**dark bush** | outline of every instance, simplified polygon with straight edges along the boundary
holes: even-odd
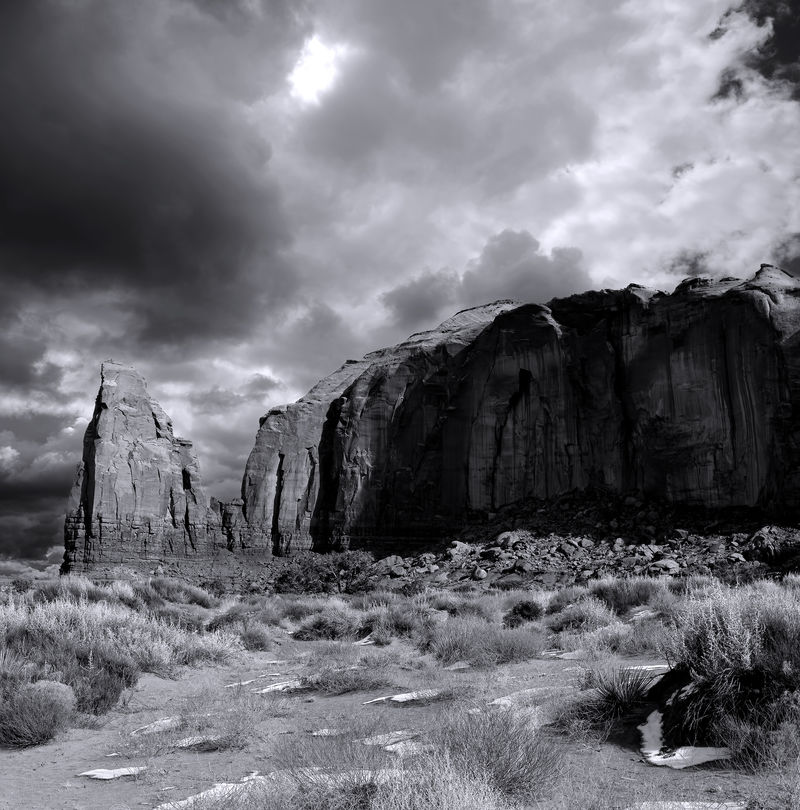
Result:
[[[278,593],[355,593],[367,590],[370,586],[369,574],[373,563],[371,555],[361,551],[347,551],[321,554],[311,552],[298,555],[289,559],[275,580],[274,587]]]
[[[363,621],[361,616],[353,611],[331,606],[327,606],[319,612],[308,617],[294,634],[295,638],[299,640],[334,640],[346,638],[354,638],[361,634]]]
[[[540,618],[543,614],[543,608],[538,602],[531,600],[520,600],[503,616],[503,623],[505,627],[510,628],[518,627],[520,625]]]

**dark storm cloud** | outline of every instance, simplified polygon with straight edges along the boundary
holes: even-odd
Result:
[[[302,39],[302,26],[286,11],[256,28],[261,38],[238,38],[243,4],[235,4],[224,16],[207,13],[214,4],[94,2],[27,1],[0,7],[0,83],[4,122],[0,132],[0,259],[10,298],[23,280],[35,278],[38,286],[73,307],[80,295],[100,289],[118,289],[140,339],[181,344],[207,334],[212,319],[214,335],[242,332],[260,308],[278,303],[293,291],[296,279],[282,252],[291,241],[278,193],[268,174],[269,144],[245,125],[235,99],[267,91],[283,69],[277,57],[274,75],[264,75],[257,62],[246,72],[238,49],[257,46],[279,50]]]
[[[513,299],[525,302],[544,303],[555,297],[564,296],[591,288],[591,279],[582,261],[582,253],[574,248],[555,248],[549,256],[541,251],[539,242],[527,231],[507,229],[490,237],[479,256],[470,261],[462,277],[445,268],[437,272],[428,271],[382,294],[379,300],[392,315],[396,324],[409,328],[423,322],[432,327],[436,316],[443,317],[456,306],[473,306],[501,299]]]
[[[427,321],[430,325],[443,306],[456,301],[460,280],[456,273],[445,269],[436,272],[428,271],[380,295],[381,302],[392,315],[394,321],[407,326],[417,323]]]
[[[710,39],[718,39],[726,34],[732,17],[739,12],[745,14],[760,27],[769,27],[769,32],[759,45],[747,51],[742,57],[738,65],[727,67],[722,73],[716,98],[731,98],[742,99],[745,95],[745,84],[740,74],[742,66],[755,70],[765,78],[786,89],[793,99],[800,101],[800,8],[795,0],[746,0],[739,6],[728,10],[722,17],[718,26],[710,35]]]
[[[591,278],[583,265],[581,252],[574,248],[554,248],[549,256],[540,251],[540,243],[527,231],[505,230],[489,239],[478,258],[472,261],[462,280],[463,291],[462,296],[465,304],[474,305],[503,298],[510,298],[526,302],[544,303],[554,297],[562,296],[592,288]]]

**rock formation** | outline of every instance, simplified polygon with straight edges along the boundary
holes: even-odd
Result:
[[[475,519],[530,498],[551,499],[571,491],[630,493],[687,506],[795,508],[800,501],[800,283],[779,269],[766,265],[750,280],[688,278],[670,295],[633,285],[623,290],[590,292],[540,305],[502,301],[461,312],[437,328],[343,366],[294,404],[272,410],[263,417],[243,478],[242,499],[210,511],[197,481],[196,463],[133,372],[107,363],[95,417],[87,433],[83,468],[67,523],[68,558],[94,561],[119,540],[129,554],[194,554],[217,547],[277,552],[411,541],[445,535]]]
[[[462,312],[436,330],[342,368],[294,405],[272,411],[264,418],[245,471],[243,497],[247,525],[271,538],[276,549],[326,548],[351,541],[366,544],[385,538],[438,536],[478,513],[489,513],[526,497],[551,498],[572,490],[633,491],[682,504],[714,508],[757,505],[794,506],[800,494],[800,284],[785,272],[765,264],[752,280],[688,278],[670,296],[632,285],[623,290],[592,292],[551,301],[549,306],[505,302]]]
[[[211,509],[200,478],[198,464],[190,442],[174,436],[171,422],[159,405],[149,397],[143,378],[133,369],[108,361],[102,364],[101,383],[92,420],[85,433],[83,457],[70,498],[65,527],[65,554],[63,570],[80,570],[124,563],[175,558],[192,559],[213,557],[217,546],[224,545],[219,516]]]

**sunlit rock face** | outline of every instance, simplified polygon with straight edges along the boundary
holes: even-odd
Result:
[[[110,361],[102,364],[102,379],[92,419],[85,434],[83,456],[70,498],[65,528],[65,570],[79,571],[99,566],[146,560],[187,559],[214,556],[217,545],[224,544],[219,515],[211,510],[200,477],[198,463],[190,442],[174,436],[171,422],[159,405],[148,395],[144,380],[135,370]]]
[[[690,278],[669,295],[632,286],[620,291],[589,292],[541,305],[502,302],[465,311],[434,330],[345,366],[296,403],[265,415],[246,468],[242,493],[246,523],[279,553],[294,549],[324,549],[353,541],[366,544],[389,538],[437,536],[471,517],[529,497],[550,498],[575,489],[602,488],[617,492],[635,491],[675,502],[712,508],[765,505],[792,507],[800,495],[800,288],[794,278],[766,264],[751,280]]]

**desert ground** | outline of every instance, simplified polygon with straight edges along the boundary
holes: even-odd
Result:
[[[479,585],[409,594],[380,590],[335,594],[216,595],[165,577],[96,585],[86,578],[63,577],[59,580],[6,584],[0,607],[2,702],[0,706],[0,808],[160,808],[331,808],[454,808],[743,808],[800,808],[796,761],[800,751],[794,683],[800,625],[800,579],[730,586],[707,577],[609,579],[559,591],[482,589]],[[696,750],[724,750],[724,758],[681,769],[648,762],[638,728],[657,710],[668,711],[657,682],[689,664],[693,687],[682,689],[682,712],[695,718]],[[770,690],[752,678],[773,666]],[[675,756],[665,734],[662,755]]]

